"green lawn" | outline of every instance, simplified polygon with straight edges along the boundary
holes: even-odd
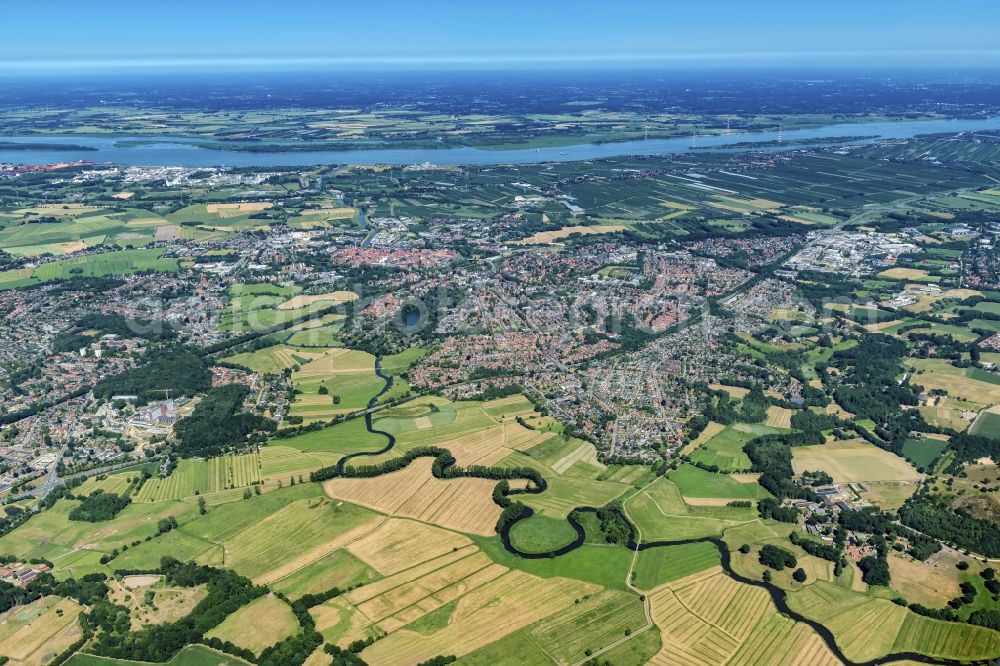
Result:
[[[115,275],[122,276],[148,271],[161,272],[170,272],[178,269],[178,259],[160,258],[165,248],[150,248],[113,251],[81,257],[76,257],[42,264],[33,269],[27,268],[9,270],[0,272],[0,290],[15,288],[21,286],[51,282],[77,277],[102,277]]]
[[[585,545],[559,557],[535,559],[524,559],[508,553],[497,536],[487,537],[467,535],[492,559],[499,564],[545,578],[562,577],[572,578],[594,583],[615,589],[627,590],[625,583],[634,553],[624,547]]]
[[[947,442],[928,438],[920,438],[918,439],[908,439],[904,442],[903,451],[904,456],[912,460],[915,465],[920,468],[926,468],[934,461],[947,446]]]
[[[720,564],[721,558],[717,548],[712,543],[696,543],[648,549],[640,552],[637,560],[633,582],[639,589],[650,590],[664,583],[676,580],[697,572]]]
[[[706,471],[692,465],[683,464],[669,474],[669,479],[676,484],[682,495],[693,498],[761,499],[770,495],[765,490],[755,483],[741,483],[724,474],[717,474]]]
[[[690,456],[693,461],[700,462],[707,465],[715,465],[725,471],[748,471],[752,464],[743,450],[743,444],[760,435],[778,431],[779,430],[757,425],[738,424],[740,428],[728,426],[697,449]]]
[[[576,537],[576,532],[566,519],[552,518],[537,514],[530,518],[517,522],[511,530],[510,537],[513,545],[524,552],[537,553],[555,550],[572,542]]]

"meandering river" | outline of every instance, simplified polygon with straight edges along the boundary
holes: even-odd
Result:
[[[635,529],[628,517],[622,513],[621,517],[629,525],[630,535],[626,547],[635,551],[697,543],[712,543],[720,553],[720,563],[726,574],[740,583],[765,589],[779,612],[793,620],[808,625],[817,633],[831,652],[847,666],[874,666],[907,660],[920,663],[946,665],[962,663],[954,660],[939,659],[913,652],[900,652],[888,654],[879,658],[863,662],[851,661],[840,649],[832,632],[824,625],[801,614],[790,607],[787,601],[787,591],[771,583],[746,577],[733,570],[731,551],[725,541],[711,536],[686,539],[637,542]],[[518,518],[504,524],[499,535],[506,550],[516,556],[526,559],[542,559],[557,558],[583,546],[586,538],[585,528],[571,514],[566,518],[576,533],[576,537],[569,543],[555,550],[546,552],[524,552],[511,542],[510,534],[512,527],[519,521],[529,519],[534,513],[529,507]],[[375,372],[385,382],[380,392],[369,401],[365,419],[366,428],[370,433],[386,437],[387,443],[381,450],[348,454],[341,458],[336,465],[338,474],[342,474],[348,461],[356,457],[376,456],[386,453],[395,446],[395,437],[391,434],[374,428],[371,410],[377,405],[378,399],[392,387],[392,378],[381,372],[381,358],[376,358]],[[544,492],[545,488],[529,488],[511,491],[507,495]],[[582,506],[574,510],[583,512],[596,512],[597,508]]]

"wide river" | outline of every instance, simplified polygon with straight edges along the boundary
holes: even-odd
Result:
[[[206,167],[213,166],[250,167],[304,166],[324,164],[389,164],[406,165],[423,163],[481,165],[577,161],[632,155],[653,155],[686,153],[691,151],[692,136],[604,143],[588,143],[533,149],[492,150],[470,147],[442,148],[334,150],[272,152],[240,152],[195,146],[211,140],[164,137],[131,136],[99,137],[64,135],[60,136],[0,136],[0,142],[53,143],[88,146],[97,150],[18,150],[0,149],[0,163],[43,164],[84,160],[122,165]],[[859,136],[874,136],[880,139],[900,139],[926,134],[1000,129],[1000,117],[986,119],[915,120],[827,125],[815,128],[788,130],[783,131],[784,142],[799,139],[831,139],[834,146],[836,137]],[[699,135],[696,140],[700,149],[735,150],[729,145],[737,142],[776,141],[777,131],[724,135]],[[770,147],[765,150],[795,149],[802,146],[785,144],[781,147]],[[120,146],[118,141],[144,141],[140,145]]]

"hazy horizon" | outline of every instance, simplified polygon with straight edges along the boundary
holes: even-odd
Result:
[[[273,4],[252,0],[238,4],[178,2],[139,5],[121,0],[103,2],[100,9],[61,0],[36,5],[19,4],[4,8],[9,24],[16,27],[0,45],[0,74],[23,74],[216,68],[224,69],[377,68],[513,69],[783,67],[793,63],[798,67],[987,67],[1000,65],[995,36],[1000,26],[1000,6],[978,0],[962,4],[961,11],[969,20],[954,21],[954,9],[935,4],[840,2],[835,9],[780,0],[765,5],[725,2],[699,7],[625,0],[614,5],[587,0],[567,6],[513,0],[498,7],[434,0],[417,5],[390,0],[343,6],[304,0],[277,13]]]

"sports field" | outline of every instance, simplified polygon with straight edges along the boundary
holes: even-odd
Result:
[[[793,447],[793,468],[797,474],[807,471],[825,471],[838,483],[873,481],[907,481],[919,479],[921,475],[902,458],[861,440],[847,440],[824,445]]]

